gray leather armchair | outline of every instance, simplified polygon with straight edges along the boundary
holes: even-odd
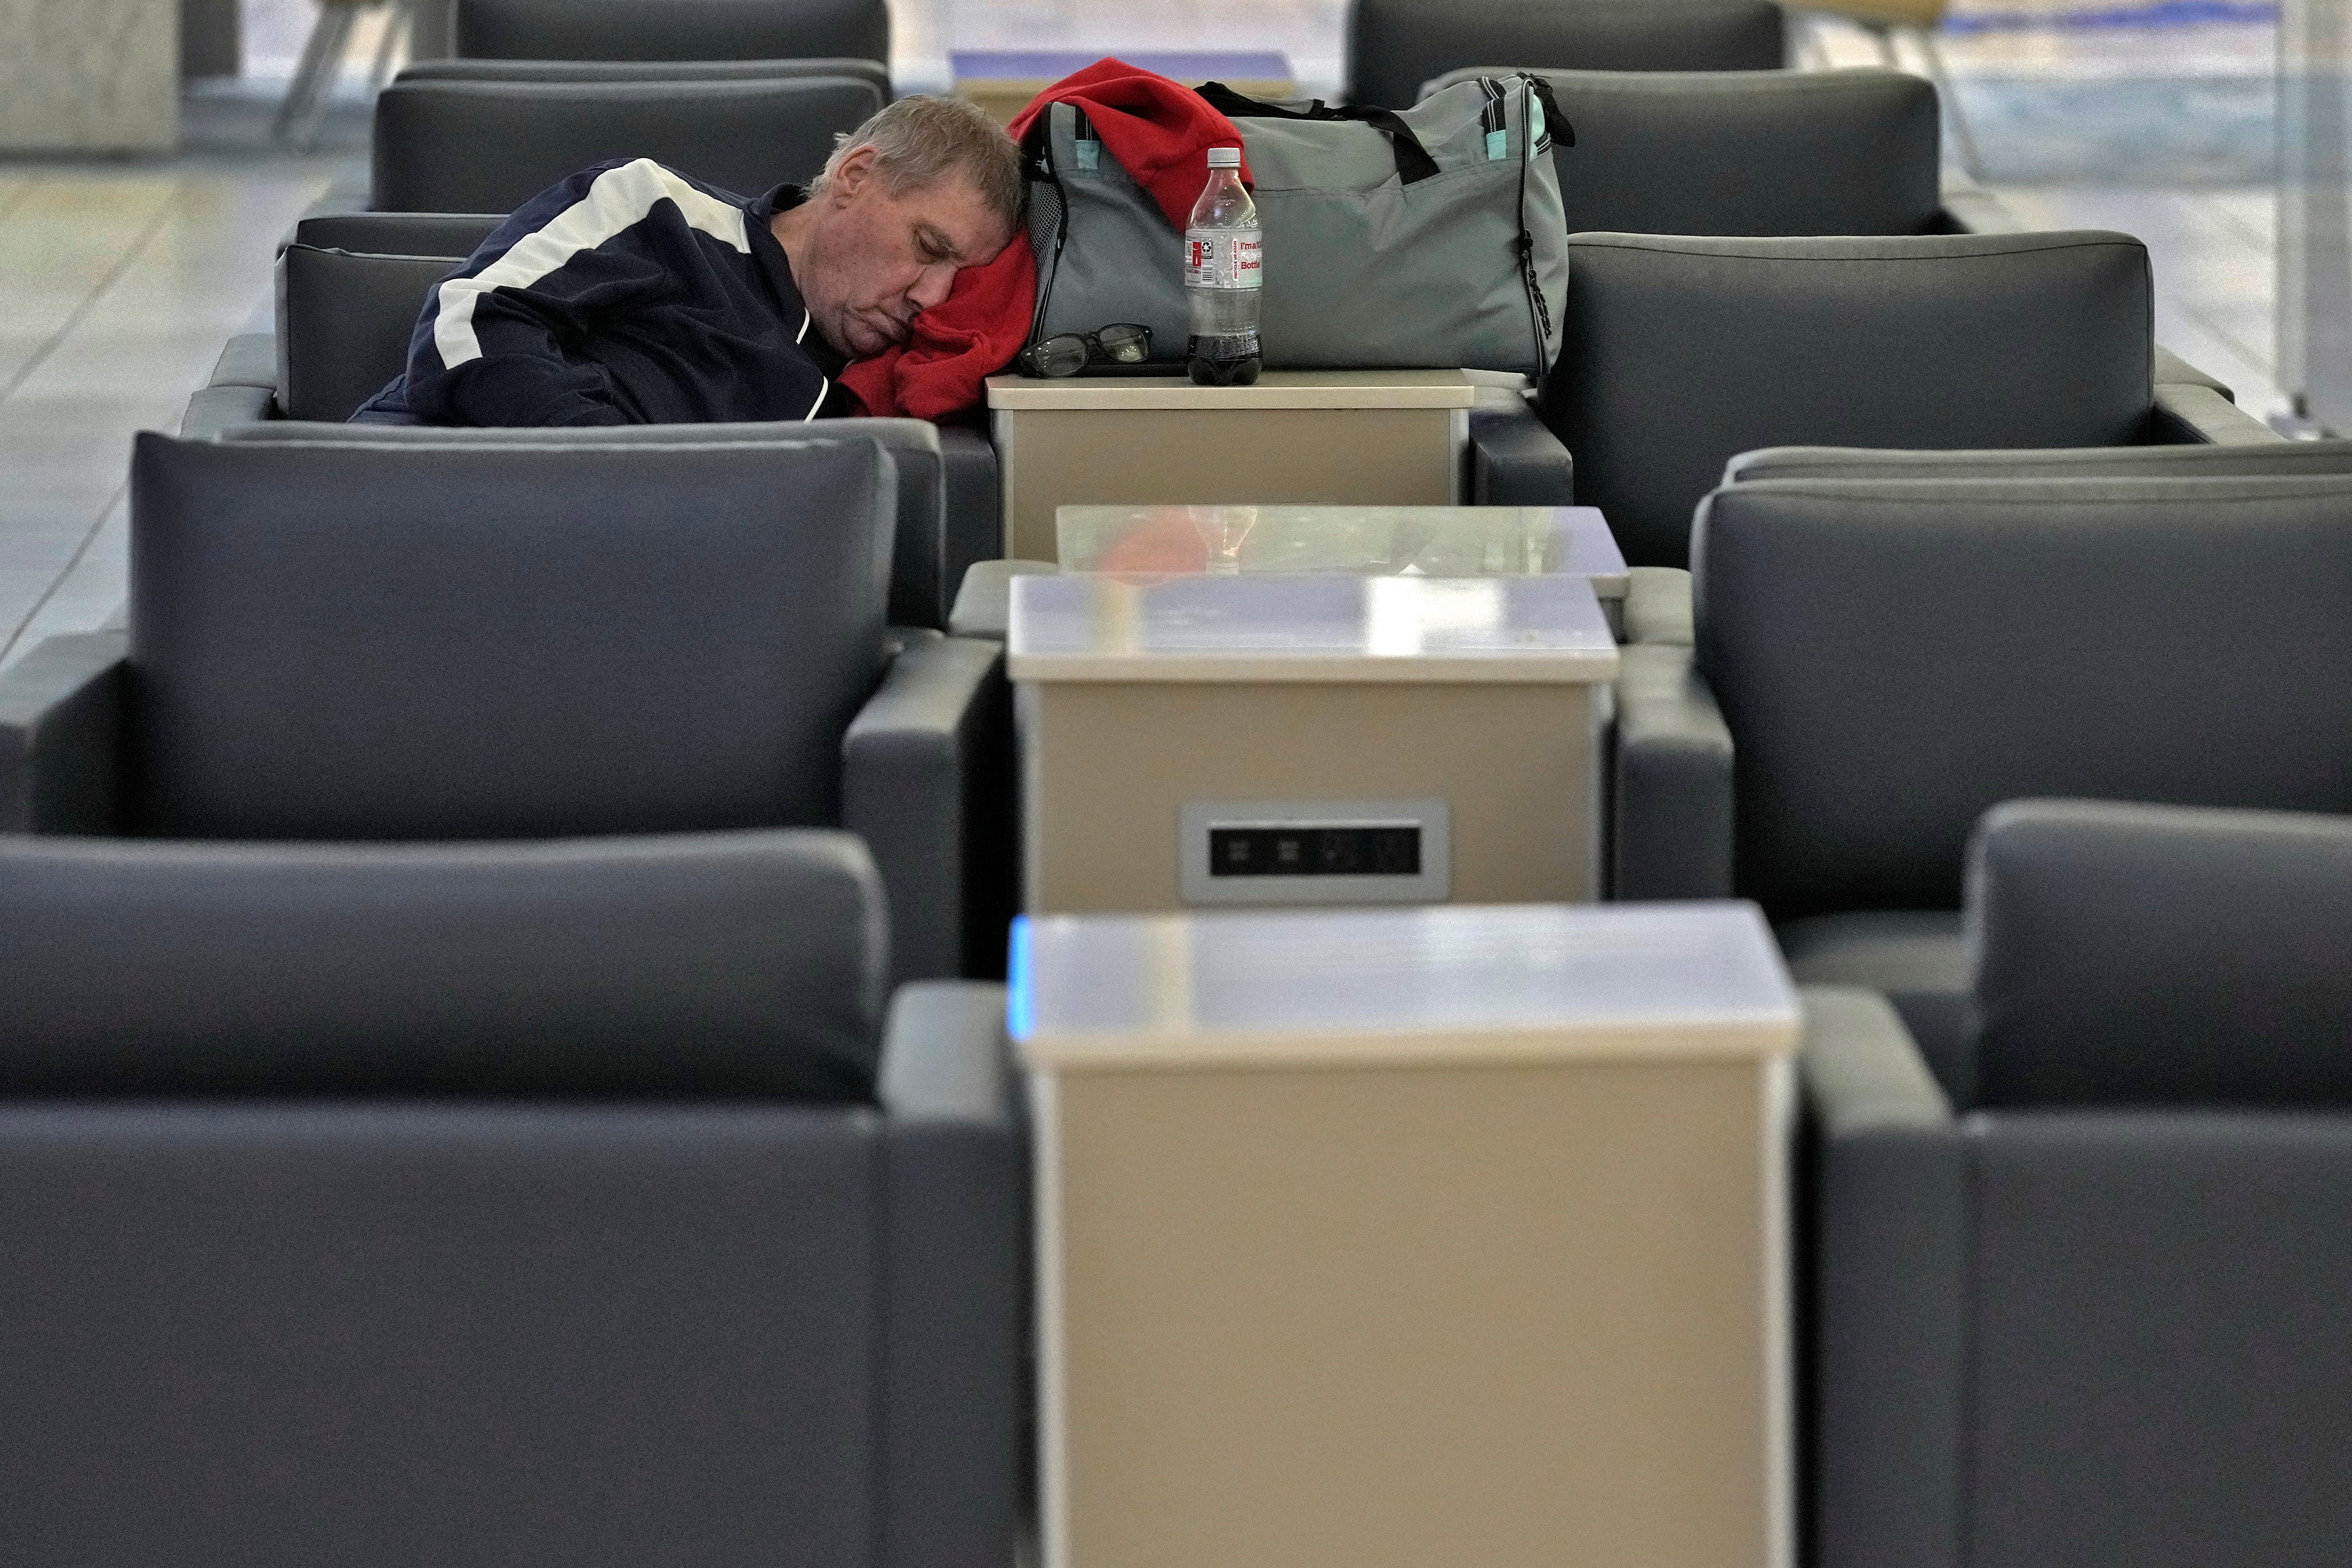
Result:
[[[2352,1300],[2352,1001],[2342,950],[2352,925],[2352,824],[2326,816],[2030,801],[1992,812],[1976,842],[1969,883],[1978,1026],[1962,1081],[1931,1076],[1900,1019],[1875,995],[1811,990],[1801,1068],[1807,1142],[1799,1212],[1810,1255],[1806,1342],[1811,1561],[1824,1568],[2204,1568],[2211,1563],[2330,1564],[2352,1534],[2352,1340],[2340,1331]]]
[[[836,57],[884,62],[890,58],[891,22],[885,0],[665,0],[656,8],[636,0],[457,0],[454,22],[456,51],[459,57],[513,60],[704,61]]]
[[[353,247],[463,241],[467,252],[500,221],[494,216],[456,214],[352,214],[306,217],[296,226],[278,262],[278,330],[274,338],[249,336],[231,341],[209,384],[193,395],[179,432],[189,438],[267,438],[250,426],[285,420],[339,423],[402,370],[418,312],[431,286],[459,264],[454,255],[362,253]],[[992,448],[979,431],[902,419],[857,419],[791,426],[663,426],[604,434],[614,439],[732,440],[846,432],[880,439],[898,467],[899,516],[889,606],[894,625],[941,628],[967,567],[1001,551],[996,460]],[[439,429],[427,433],[435,440],[494,439],[488,432]]]
[[[1729,486],[1706,499],[1696,531],[1695,645],[1628,645],[1618,686],[1613,868],[1618,898],[1753,897],[1771,915],[1800,981],[1867,985],[1890,994],[1939,1070],[1955,1073],[1968,979],[1959,913],[1965,841],[1979,816],[2000,801],[2038,794],[2326,812],[2352,811],[2352,738],[2340,693],[2352,688],[2352,622],[2341,611],[2352,571],[2352,474],[2263,478],[2033,480],[1769,480]]]
[[[1569,230],[1669,235],[1750,236],[1863,236],[1971,232],[1985,222],[1984,206],[1948,210],[1940,185],[1940,129],[1936,88],[1921,78],[1895,70],[1862,68],[1819,71],[1543,70],[1576,137],[1553,148]],[[1447,73],[1423,85],[1423,96],[1457,79],[1515,68],[1490,66]]]
[[[886,1015],[881,889],[866,851],[845,833],[781,831],[516,844],[283,846],[0,838],[0,950],[9,975],[0,1058],[0,1445],[12,1554],[47,1561],[379,1568],[429,1563],[803,1564],[813,1568],[1003,1568],[1022,1510],[1026,1161],[997,986],[940,982],[900,990]]]
[[[315,427],[217,444],[141,436],[133,457],[131,632],[52,639],[0,677],[0,831],[243,840],[481,839],[786,826],[844,826],[867,840],[890,894],[891,954],[899,979],[1000,972],[1013,888],[1008,700],[997,644],[884,631],[896,474],[874,438],[593,441],[592,432],[535,433],[536,441],[442,441]]]
[[[1685,566],[1693,509],[1738,453],[1779,445],[2000,449],[2133,446],[2215,439],[2247,426],[2269,433],[2210,390],[2158,382],[2158,356],[2149,336],[2151,287],[2145,247],[2120,233],[2061,233],[1837,238],[1712,238],[1628,234],[1576,235],[1561,351],[1538,402],[1546,421],[1575,458],[1577,501],[1603,509],[1630,563],[1643,566]]]
[[[1473,5],[1438,0],[1352,0],[1347,29],[1347,96],[1350,102],[1402,109],[1415,103],[1422,84],[1447,71],[1499,59],[1534,68],[1606,71],[1767,70],[1786,65],[1783,14],[1769,0],[1487,0]]]
[[[838,135],[851,132],[883,107],[887,96],[868,79],[845,77],[597,80],[487,80],[403,76],[380,93],[375,105],[370,208],[394,211],[506,213],[577,171],[610,159],[646,156],[723,188],[756,195],[783,181],[805,181],[819,173]]]

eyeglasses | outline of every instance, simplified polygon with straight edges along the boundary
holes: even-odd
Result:
[[[1097,331],[1055,334],[1024,351],[1020,362],[1030,374],[1053,379],[1076,375],[1089,364],[1107,363],[1128,365],[1145,363],[1150,357],[1150,331],[1145,326],[1129,322],[1105,326]]]

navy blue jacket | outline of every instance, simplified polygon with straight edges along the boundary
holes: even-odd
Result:
[[[857,412],[856,400],[836,384],[843,361],[816,331],[768,220],[803,199],[790,184],[751,202],[642,159],[610,163],[576,174],[516,210],[427,300],[413,337],[406,370],[354,415],[355,420],[456,426],[553,426],[796,420]]]

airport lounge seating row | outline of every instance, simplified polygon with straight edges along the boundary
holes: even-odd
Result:
[[[0,1062],[7,1458],[19,1541],[68,1556],[380,1563],[493,1552],[614,1566],[688,1547],[700,1562],[1003,1565],[1024,1517],[1025,1155],[994,986],[909,986],[884,1012],[877,879],[855,838],[789,830],[488,845],[284,847],[0,839],[0,942],[24,955]],[[1979,824],[1972,850],[1970,1088],[1949,1089],[1881,995],[1836,986],[1805,990],[1797,1212],[1806,1560],[1849,1568],[2056,1561],[2182,1567],[2249,1552],[2295,1562],[2352,1526],[2323,1457],[2347,1442],[2352,1368],[2326,1332],[2352,1283],[2343,1222],[2352,1196],[2338,934],[2352,915],[2352,831],[2341,817],[2056,801],[2008,804]]]
[[[462,0],[458,62],[409,72],[381,115],[373,187],[298,226],[280,254],[278,331],[231,342],[181,430],[134,453],[130,629],[51,640],[0,676],[0,1453],[11,1538],[42,1561],[738,1563],[1003,1568],[1034,1511],[1029,1144],[996,985],[1001,972],[1019,846],[1002,606],[1002,553],[995,456],[980,431],[894,421],[581,431],[454,431],[339,423],[397,368],[424,292],[496,224],[503,194],[432,184],[434,138],[521,135],[551,168],[599,115],[715,109],[810,133],[889,90],[887,15],[868,0],[672,0],[660,56],[637,7],[592,0]],[[1830,1568],[2327,1562],[2352,1531],[2352,1363],[2328,1331],[2352,1295],[2352,1001],[2338,952],[2351,922],[2352,442],[2286,443],[2149,339],[2146,250],[2116,234],[2027,235],[1937,178],[1934,95],[1888,73],[1785,73],[1780,11],[1754,0],[1356,1],[1349,96],[1403,104],[1431,77],[1499,58],[1551,68],[1590,152],[1562,363],[1528,395],[1493,387],[1472,414],[1466,496],[1507,504],[1600,503],[1634,561],[1607,774],[1613,897],[1755,900],[1805,990],[1790,1191],[1799,1560]]]
[[[997,644],[885,626],[879,581],[843,597],[844,574],[887,568],[899,467],[879,441],[857,429],[513,433],[451,443],[425,429],[281,424],[197,441],[144,437],[134,476],[132,648],[102,633],[37,649],[3,683],[17,742],[8,795],[26,828],[246,837],[462,837],[847,820],[877,837],[910,974],[964,973],[1002,933],[973,910],[1009,907],[1008,752]],[[2332,605],[2349,543],[2342,444],[2049,453],[2040,477],[1886,477],[1893,454],[1850,458],[1876,478],[1742,478],[1702,502],[1691,631],[1625,646],[1616,703],[1612,885],[1622,898],[1754,897],[1782,921],[1800,975],[1877,980],[1939,1052],[1954,1030],[1927,1021],[1958,988],[1958,863],[1969,823],[2005,797],[2067,792],[2208,805],[2334,809],[2349,763],[2326,715],[2345,650]],[[739,613],[683,622],[661,610],[668,587],[624,568],[669,537],[714,551],[698,593],[728,591]],[[788,780],[767,752],[739,756],[710,725],[729,712],[741,728],[804,748]],[[888,758],[909,744],[931,758],[926,794],[899,795]],[[2263,605],[2263,639],[2219,635],[2242,604]],[[2252,705],[2237,695],[2281,667],[2310,673]],[[1820,453],[1759,454],[1750,465],[1830,468]],[[812,604],[839,614],[774,623],[770,603]],[[1637,640],[1670,636],[1639,602],[1627,617]],[[432,626],[430,657],[398,652],[403,629]],[[828,521],[824,529],[774,530],[783,511]],[[345,688],[383,695],[384,715],[352,704]],[[601,735],[618,749],[602,769],[584,767]],[[874,712],[847,724],[887,668]]]
[[[286,421],[308,426],[341,422],[403,369],[415,319],[433,286],[499,221],[488,214],[366,214],[315,215],[296,224],[277,260],[278,331],[240,337],[226,345],[207,385],[193,395],[180,427],[184,437],[247,439],[257,427]],[[890,611],[895,624],[941,628],[969,566],[1003,552],[998,458],[985,434],[971,426],[906,420],[830,421],[825,430],[869,430],[898,456],[900,516]],[[1569,499],[1569,456],[1519,394],[1495,386],[1469,414],[1465,494],[1479,504],[1558,504]],[[463,441],[508,438],[475,431],[440,431],[437,439]],[[772,433],[800,426],[761,426]]]

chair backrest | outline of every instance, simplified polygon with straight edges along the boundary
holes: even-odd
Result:
[[[1526,68],[1616,71],[1697,71],[1771,69],[1786,64],[1783,13],[1769,0],[1354,0],[1348,27],[1347,97],[1350,101],[1402,109],[1417,102],[1422,84],[1441,74],[1488,61],[1508,61]]]
[[[231,426],[219,438],[234,442],[415,446],[449,445],[684,447],[771,442],[797,443],[812,438],[871,438],[887,452],[896,473],[897,505],[887,616],[894,626],[943,628],[961,583],[963,562],[949,536],[945,462],[936,425],[911,418],[856,418],[809,424],[770,423],[697,426],[458,428],[381,425],[344,426],[281,421]]]
[[[589,82],[422,80],[395,81],[379,96],[375,108],[371,205],[382,211],[509,212],[572,174],[609,159],[646,156],[724,189],[754,195],[783,181],[805,181],[819,173],[840,134],[853,131],[883,107],[884,95],[871,81],[848,77]]]
[[[2206,478],[2352,475],[2352,440],[2282,441],[2229,446],[2183,445],[2009,451],[1896,451],[1841,447],[1772,447],[1738,455],[1726,466],[1724,484],[1781,479],[1922,479]]]
[[[455,50],[459,57],[536,60],[688,61],[837,57],[886,61],[890,58],[890,19],[885,0],[666,0],[652,5],[642,0],[457,0],[454,22]]]
[[[359,254],[298,244],[281,250],[277,262],[278,406],[289,419],[341,423],[401,373],[424,301],[433,287],[461,264],[447,257]]]
[[[1602,508],[1631,564],[1685,565],[1693,509],[1736,454],[1774,445],[1978,448],[2116,446],[2145,439],[2152,406],[2149,264],[2142,243],[2120,233],[1835,238],[1714,238],[1612,234],[1575,236],[1560,349],[1538,407],[1575,458],[1577,500]]]
[[[675,445],[179,441],[150,434],[137,437],[131,474],[131,823],[150,834],[215,838],[453,839],[838,824],[843,732],[881,678],[896,476],[872,437]]]
[[[2344,961],[2352,922],[2352,819],[2333,816],[2034,800],[2006,805],[1988,815],[1971,848],[1969,890],[1978,1016],[1978,1102],[1983,1106],[2282,1105],[2352,1109],[2352,967]]]
[[[452,58],[414,63],[402,70],[396,80],[437,80],[576,82],[748,79],[811,77],[837,77],[868,80],[887,98],[892,88],[886,63],[878,59],[842,58],[810,58],[682,60],[614,60]]]
[[[1771,480],[1723,488],[1700,507],[1692,571],[1697,658],[1734,738],[1736,889],[1782,919],[1836,910],[1958,908],[1965,844],[1979,816],[2001,800],[2045,795],[2312,811],[2352,810],[2352,477],[2021,481]]]
[[[26,838],[0,841],[0,951],[10,954],[7,1027],[0,1032],[0,1096],[751,1096],[872,1100],[887,961],[880,883],[862,840],[837,831],[774,830],[478,845],[255,845]]]
[[[1576,141],[1555,141],[1554,155],[1569,230],[1710,236],[1909,236],[1937,231],[1941,217],[1939,118],[1935,87],[1921,78],[1893,70],[1864,68],[1829,71],[1545,71]],[[1441,76],[1433,88],[1472,74],[1496,74],[1502,67]]]

